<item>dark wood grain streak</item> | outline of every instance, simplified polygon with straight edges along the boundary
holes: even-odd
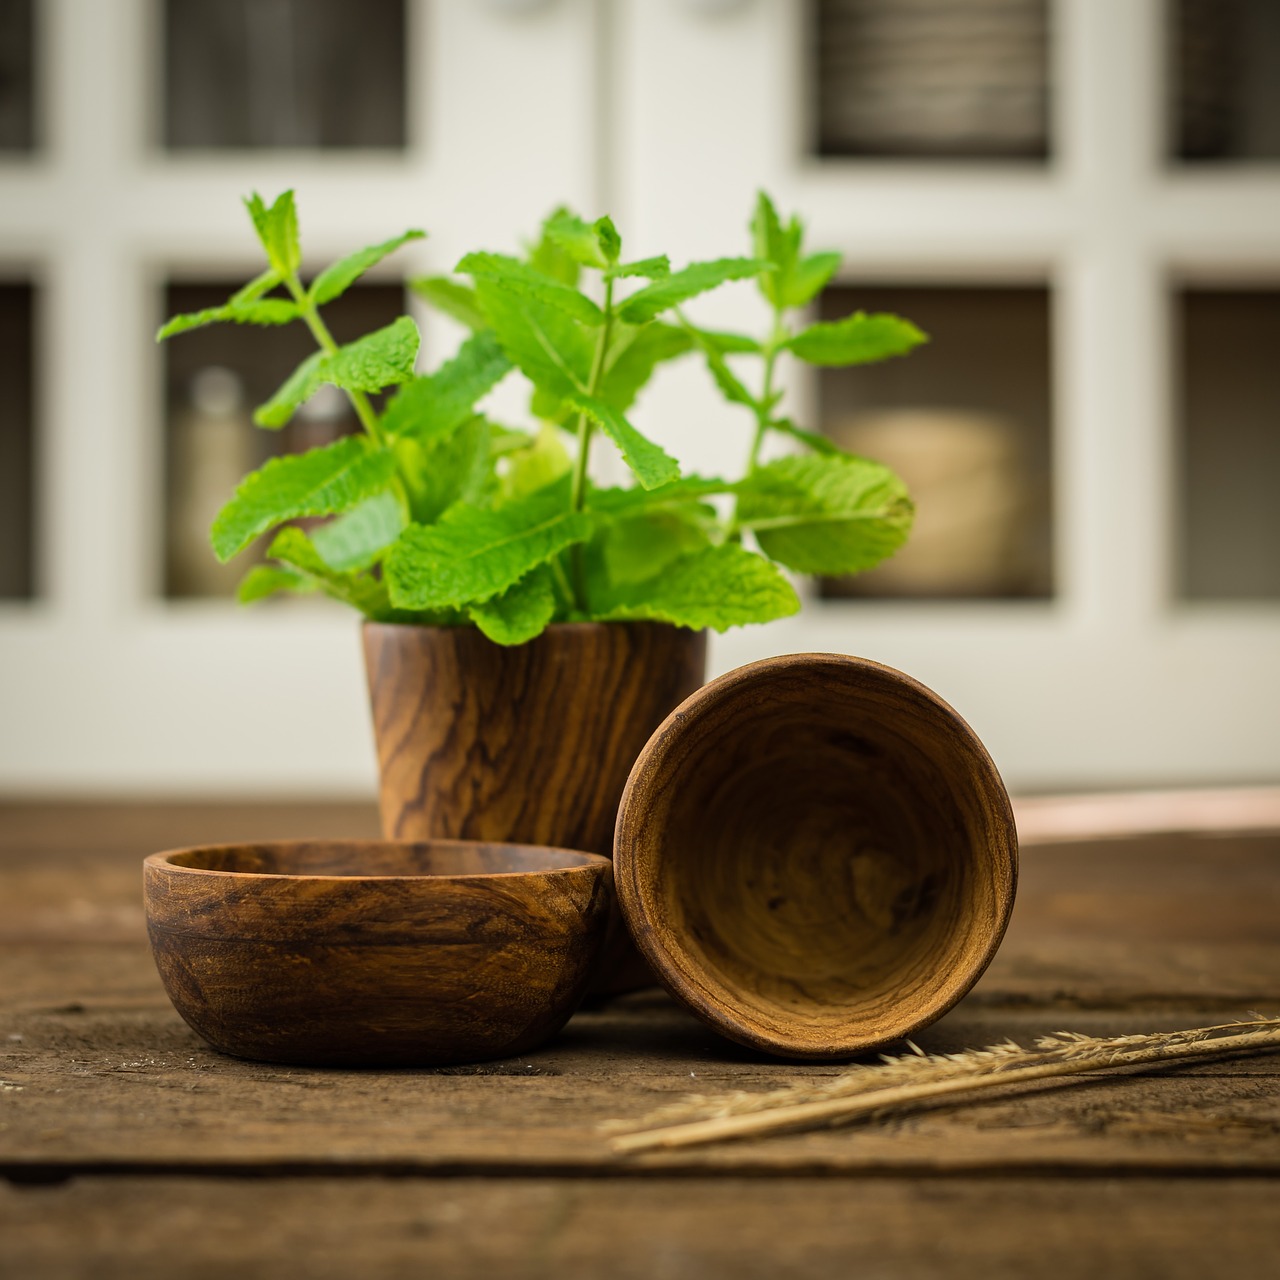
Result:
[[[420,1065],[477,1061],[526,1051],[547,1040],[563,1026],[581,1000],[602,943],[611,900],[609,863],[596,855],[522,846],[452,842],[397,844],[352,841],[213,846],[150,856],[145,863],[144,898],[152,950],[166,990],[182,1017],[215,1048],[236,1056],[265,1061],[322,1065]]]
[[[471,628],[427,628],[368,623],[364,629],[364,645],[380,772],[380,806],[385,837],[413,840],[448,838],[509,841],[611,854],[618,805],[632,765],[651,733],[672,709],[703,683],[706,635],[657,624],[562,624],[522,646],[501,647]],[[596,988],[625,991],[652,981],[617,920],[607,940]]]
[[[953,710],[916,681],[880,664],[841,655],[792,655],[753,663],[706,685],[663,724],[638,760],[622,802],[614,851],[620,902],[640,948],[669,989],[719,1031],[753,1048],[804,1058],[848,1057],[910,1034],[941,1016],[969,990],[995,954],[1012,910],[1018,865],[1013,813],[999,774],[976,736]]]

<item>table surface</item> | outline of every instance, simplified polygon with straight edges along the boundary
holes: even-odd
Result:
[[[39,1280],[61,1277],[239,1276],[770,1277],[801,1275],[1139,1277],[1261,1275],[1280,1264],[1280,1055],[1098,1077],[831,1130],[624,1159],[611,1154],[598,1122],[637,1116],[689,1092],[764,1088],[841,1069],[770,1061],[724,1042],[658,992],[642,992],[579,1013],[550,1047],[513,1061],[434,1070],[338,1071],[239,1062],[206,1048],[169,1006],[149,957],[140,902],[140,857],[188,843],[295,835],[376,835],[373,808],[355,805],[106,805],[0,804],[0,1172],[0,1276]],[[1024,849],[1018,903],[1004,947],[970,997],[917,1040],[926,1050],[953,1050],[1069,1029],[1097,1035],[1167,1030],[1280,1011],[1280,834],[1235,831],[1030,843]]]

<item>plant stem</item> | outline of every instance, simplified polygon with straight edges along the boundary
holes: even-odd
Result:
[[[789,336],[782,321],[782,310],[775,307],[773,331],[764,348],[764,379],[762,392],[756,411],[756,427],[748,460],[747,474],[754,472],[759,467],[759,456],[768,430],[771,424],[771,403],[774,392],[774,380],[777,358],[783,344]]]
[[[585,505],[590,444],[594,425],[590,417],[584,412],[579,412],[577,426],[577,453],[571,484],[570,507],[575,512],[583,510]],[[586,390],[589,397],[596,394],[603,371],[612,329],[613,279],[606,279],[604,288],[603,318]],[[571,549],[574,596],[577,607],[582,613],[587,610],[585,566],[581,544],[575,544]]]
[[[285,285],[299,307],[300,314],[321,349],[329,356],[338,352],[338,345],[321,317],[317,308],[309,300],[296,273],[285,277]],[[347,394],[366,433],[378,444],[383,444],[384,440],[374,409],[364,392],[347,390]]]

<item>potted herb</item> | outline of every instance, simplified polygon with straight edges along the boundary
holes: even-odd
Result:
[[[417,292],[471,330],[454,355],[430,373],[416,373],[419,333],[410,316],[340,347],[325,326],[321,310],[397,247],[423,234],[415,230],[345,257],[304,285],[294,194],[286,191],[270,207],[255,194],[246,204],[269,265],[222,307],[173,318],[158,333],[163,339],[209,323],[306,324],[318,348],[254,414],[258,426],[278,430],[321,384],[334,384],[350,396],[363,431],[324,447],[274,459],[245,478],[211,527],[213,550],[224,562],[269,533],[268,564],[249,569],[238,594],[246,603],[279,591],[327,593],[365,616],[365,647],[380,765],[383,828],[389,837],[520,840],[608,853],[616,809],[630,766],[659,720],[703,680],[705,632],[784,617],[801,607],[785,571],[843,575],[870,567],[902,545],[913,510],[899,478],[875,462],[846,455],[783,415],[776,374],[784,355],[827,366],[862,363],[904,353],[925,339],[914,326],[894,316],[855,314],[833,324],[792,324],[837,271],[838,254],[804,254],[799,220],[784,224],[762,194],[752,222],[754,253],[672,268],[665,256],[627,262],[613,222],[555,211],[524,258],[477,251],[461,259],[455,277],[414,280]],[[725,397],[750,424],[744,473],[735,477],[689,476],[626,415],[659,364],[690,354],[701,356]],[[685,316],[683,304],[726,281],[754,278],[773,312],[763,338],[700,329]],[[536,427],[499,425],[479,407],[487,393],[513,372],[529,381]],[[587,472],[592,440],[610,439],[635,479],[629,487],[597,487]],[[799,452],[765,462],[769,436],[784,435]],[[308,533],[293,521],[330,516]]]

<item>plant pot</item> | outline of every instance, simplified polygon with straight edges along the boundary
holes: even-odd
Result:
[[[444,628],[365,623],[363,636],[380,776],[380,808],[384,837],[399,840],[461,839],[526,843],[610,855],[619,804],[631,767],[653,731],[678,704],[703,684],[706,635],[655,623],[559,624],[522,646],[497,646],[472,627]],[[654,980],[633,948],[616,908],[592,990],[603,993],[634,989]]]
[[[756,1049],[801,1059],[847,1058],[911,1034],[941,1016],[970,989],[997,950],[1012,910],[1017,874],[1017,841],[1011,805],[996,768],[972,729],[937,695],[900,672],[860,658],[803,653],[756,662],[716,679],[689,698],[656,732],[637,760],[621,804],[614,857],[618,899],[642,953],[671,992],[722,1034]]]

